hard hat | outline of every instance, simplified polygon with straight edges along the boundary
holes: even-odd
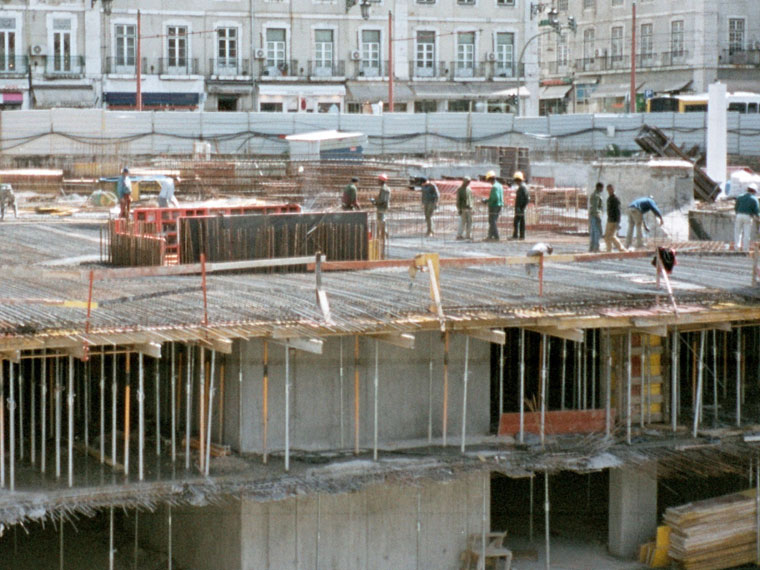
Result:
[[[388,176],[384,173],[378,176],[378,180],[382,181],[386,181],[388,180]]]
[[[485,179],[487,180],[493,178],[495,178],[496,175],[494,171],[492,170],[490,171],[488,171],[485,175]]]
[[[354,183],[359,181],[358,177],[352,177],[350,181]]]
[[[747,191],[755,193],[758,191],[757,185],[754,183],[748,184]]]
[[[462,180],[463,183],[467,183],[471,182],[471,178],[468,176],[464,176]]]
[[[125,167],[122,169],[122,173],[128,173],[129,171],[127,167]]]
[[[525,181],[523,173],[520,171],[516,171],[513,176],[513,179],[516,180]]]

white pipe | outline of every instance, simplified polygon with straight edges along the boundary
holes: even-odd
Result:
[[[155,407],[156,441],[156,455],[160,457],[161,451],[160,415],[160,359],[154,359],[154,372],[155,394]]]
[[[524,329],[520,329],[520,368],[519,391],[519,442],[524,443],[524,411],[525,389],[525,333]]]
[[[176,462],[176,397],[177,380],[175,363],[176,359],[176,344],[172,342],[171,351],[171,395],[170,399],[171,417],[171,453],[172,463]],[[168,518],[171,522],[171,513]],[[240,399],[242,403],[242,397]]]
[[[373,407],[374,405],[373,428],[373,460],[378,461],[378,400],[379,378],[378,353],[378,341],[376,338],[374,342],[375,346],[374,380],[374,400]]]
[[[100,380],[99,385],[100,421],[100,464],[104,463],[105,459],[105,392],[104,394],[105,386],[105,355],[101,353],[100,360]]]
[[[185,446],[185,469],[190,470],[191,457],[190,446],[191,423],[192,409],[192,375],[193,353],[192,346],[187,345],[187,350],[186,390],[186,396],[185,401],[186,405]]]
[[[609,438],[611,434],[611,371],[612,365],[611,346],[611,339],[609,329],[607,329],[606,333],[605,352],[605,377],[606,381],[605,396],[605,435]]]
[[[546,570],[551,569],[550,554],[550,511],[549,488],[549,478],[548,471],[545,471],[544,483],[545,491],[545,500],[544,504],[545,510],[545,566]]]
[[[32,360],[30,365],[31,369],[29,390],[30,396],[30,458],[32,466],[36,464],[36,406],[35,373],[35,360]]]
[[[215,375],[215,361],[216,351],[212,349],[211,354],[210,381],[208,398],[209,400],[207,410],[207,441],[205,450],[206,452],[206,457],[204,462],[205,474],[207,476],[209,475],[210,463],[210,450],[212,439],[213,403],[213,399],[215,392],[215,387],[214,383]],[[204,434],[200,434],[202,438]]]
[[[679,382],[678,375],[679,347],[680,337],[677,329],[674,329],[672,337],[671,348],[671,426],[674,433],[677,431],[678,412],[678,397]]]
[[[341,336],[339,347],[339,406],[340,428],[340,446],[342,450],[345,446],[344,421],[344,367],[343,344],[343,339]]]
[[[41,394],[40,403],[40,421],[41,425],[40,434],[40,468],[43,475],[46,471],[46,428],[47,406],[47,380],[46,376],[47,370],[47,366],[46,349],[43,349],[43,356],[41,364],[41,375],[40,390]]]
[[[565,410],[565,402],[566,380],[567,351],[567,340],[563,338],[562,343],[562,360],[561,383],[561,410]]]
[[[144,438],[145,428],[144,405],[144,356],[142,352],[138,352],[138,394],[137,392],[139,428],[138,455],[139,481],[144,480]]]
[[[499,345],[499,346],[500,355],[499,353],[499,400],[498,404],[499,416],[499,422],[503,413],[504,379],[504,344]]]
[[[466,423],[468,380],[469,341],[470,336],[465,336],[465,356],[464,367],[463,390],[462,428],[461,451],[464,454],[466,446]]]
[[[290,403],[290,373],[289,368],[290,348],[286,343],[285,352],[285,472],[289,471],[290,455],[290,436],[289,427],[290,419],[289,417],[290,411],[289,407]]]
[[[737,337],[735,357],[736,359],[736,424],[738,428],[741,424],[741,355],[741,329],[737,328]]]
[[[111,455],[112,463],[115,465],[117,461],[117,399],[118,395],[117,388],[117,356],[114,354],[112,358],[111,398],[111,427],[112,431],[111,444]]]
[[[629,329],[626,338],[626,405],[627,409],[626,418],[626,441],[630,446],[631,442],[632,405],[631,404],[632,391],[631,384],[632,380],[631,359],[631,333]]]
[[[703,396],[702,397],[703,387],[703,377],[704,365],[703,361],[704,357],[705,333],[703,329],[700,333],[700,344],[697,379],[697,389],[693,414],[693,425],[692,436],[695,437],[697,436],[698,427],[701,421]]]
[[[9,397],[8,401],[9,417],[9,449],[10,453],[9,464],[9,484],[11,492],[15,491],[15,457],[16,453],[15,446],[15,414],[16,404],[14,396],[14,369],[13,362],[9,362]]]
[[[73,356],[68,356],[69,372],[68,395],[68,486],[73,488],[73,452],[74,430],[74,363]]]
[[[548,351],[547,336],[548,335],[542,334],[541,339],[542,348],[541,353],[542,359],[541,357],[540,394],[540,442],[543,447],[545,440],[545,428],[546,406],[547,374]]]
[[[62,395],[61,376],[61,368],[59,358],[56,358],[55,387],[55,414],[56,418],[55,435],[56,474],[56,479],[60,479],[61,473],[61,452],[62,420],[61,399]]]

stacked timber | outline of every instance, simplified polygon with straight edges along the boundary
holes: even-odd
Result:
[[[681,568],[699,570],[723,569],[756,562],[757,539],[756,510],[754,491],[748,491],[691,503],[667,509],[664,516],[664,522],[671,527],[669,555]]]

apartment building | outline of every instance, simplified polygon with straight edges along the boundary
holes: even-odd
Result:
[[[578,23],[576,33],[563,26],[558,33],[547,34],[541,46],[542,113],[573,112],[622,112],[630,109],[632,39],[635,41],[635,78],[638,107],[642,111],[645,98],[659,94],[704,93],[711,82],[720,81],[726,83],[729,91],[760,92],[760,15],[753,1],[657,0],[558,0],[553,3],[560,23],[569,15]]]
[[[141,96],[143,109],[299,112],[362,112],[388,110],[391,77],[395,112],[462,111],[515,111],[520,84],[527,112],[538,91],[537,51],[522,50],[525,40],[537,32],[537,20],[531,17],[531,3],[526,0],[365,0],[360,6],[350,0],[229,0],[173,2],[127,2],[123,0],[8,0],[0,8],[0,75],[1,109],[40,109],[64,106],[134,109],[136,105],[137,73],[141,75]]]

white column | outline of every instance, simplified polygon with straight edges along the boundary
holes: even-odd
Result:
[[[726,180],[727,152],[727,116],[726,85],[719,83],[709,84],[708,93],[707,134],[706,141],[707,153],[706,174],[716,182],[720,183]]]

